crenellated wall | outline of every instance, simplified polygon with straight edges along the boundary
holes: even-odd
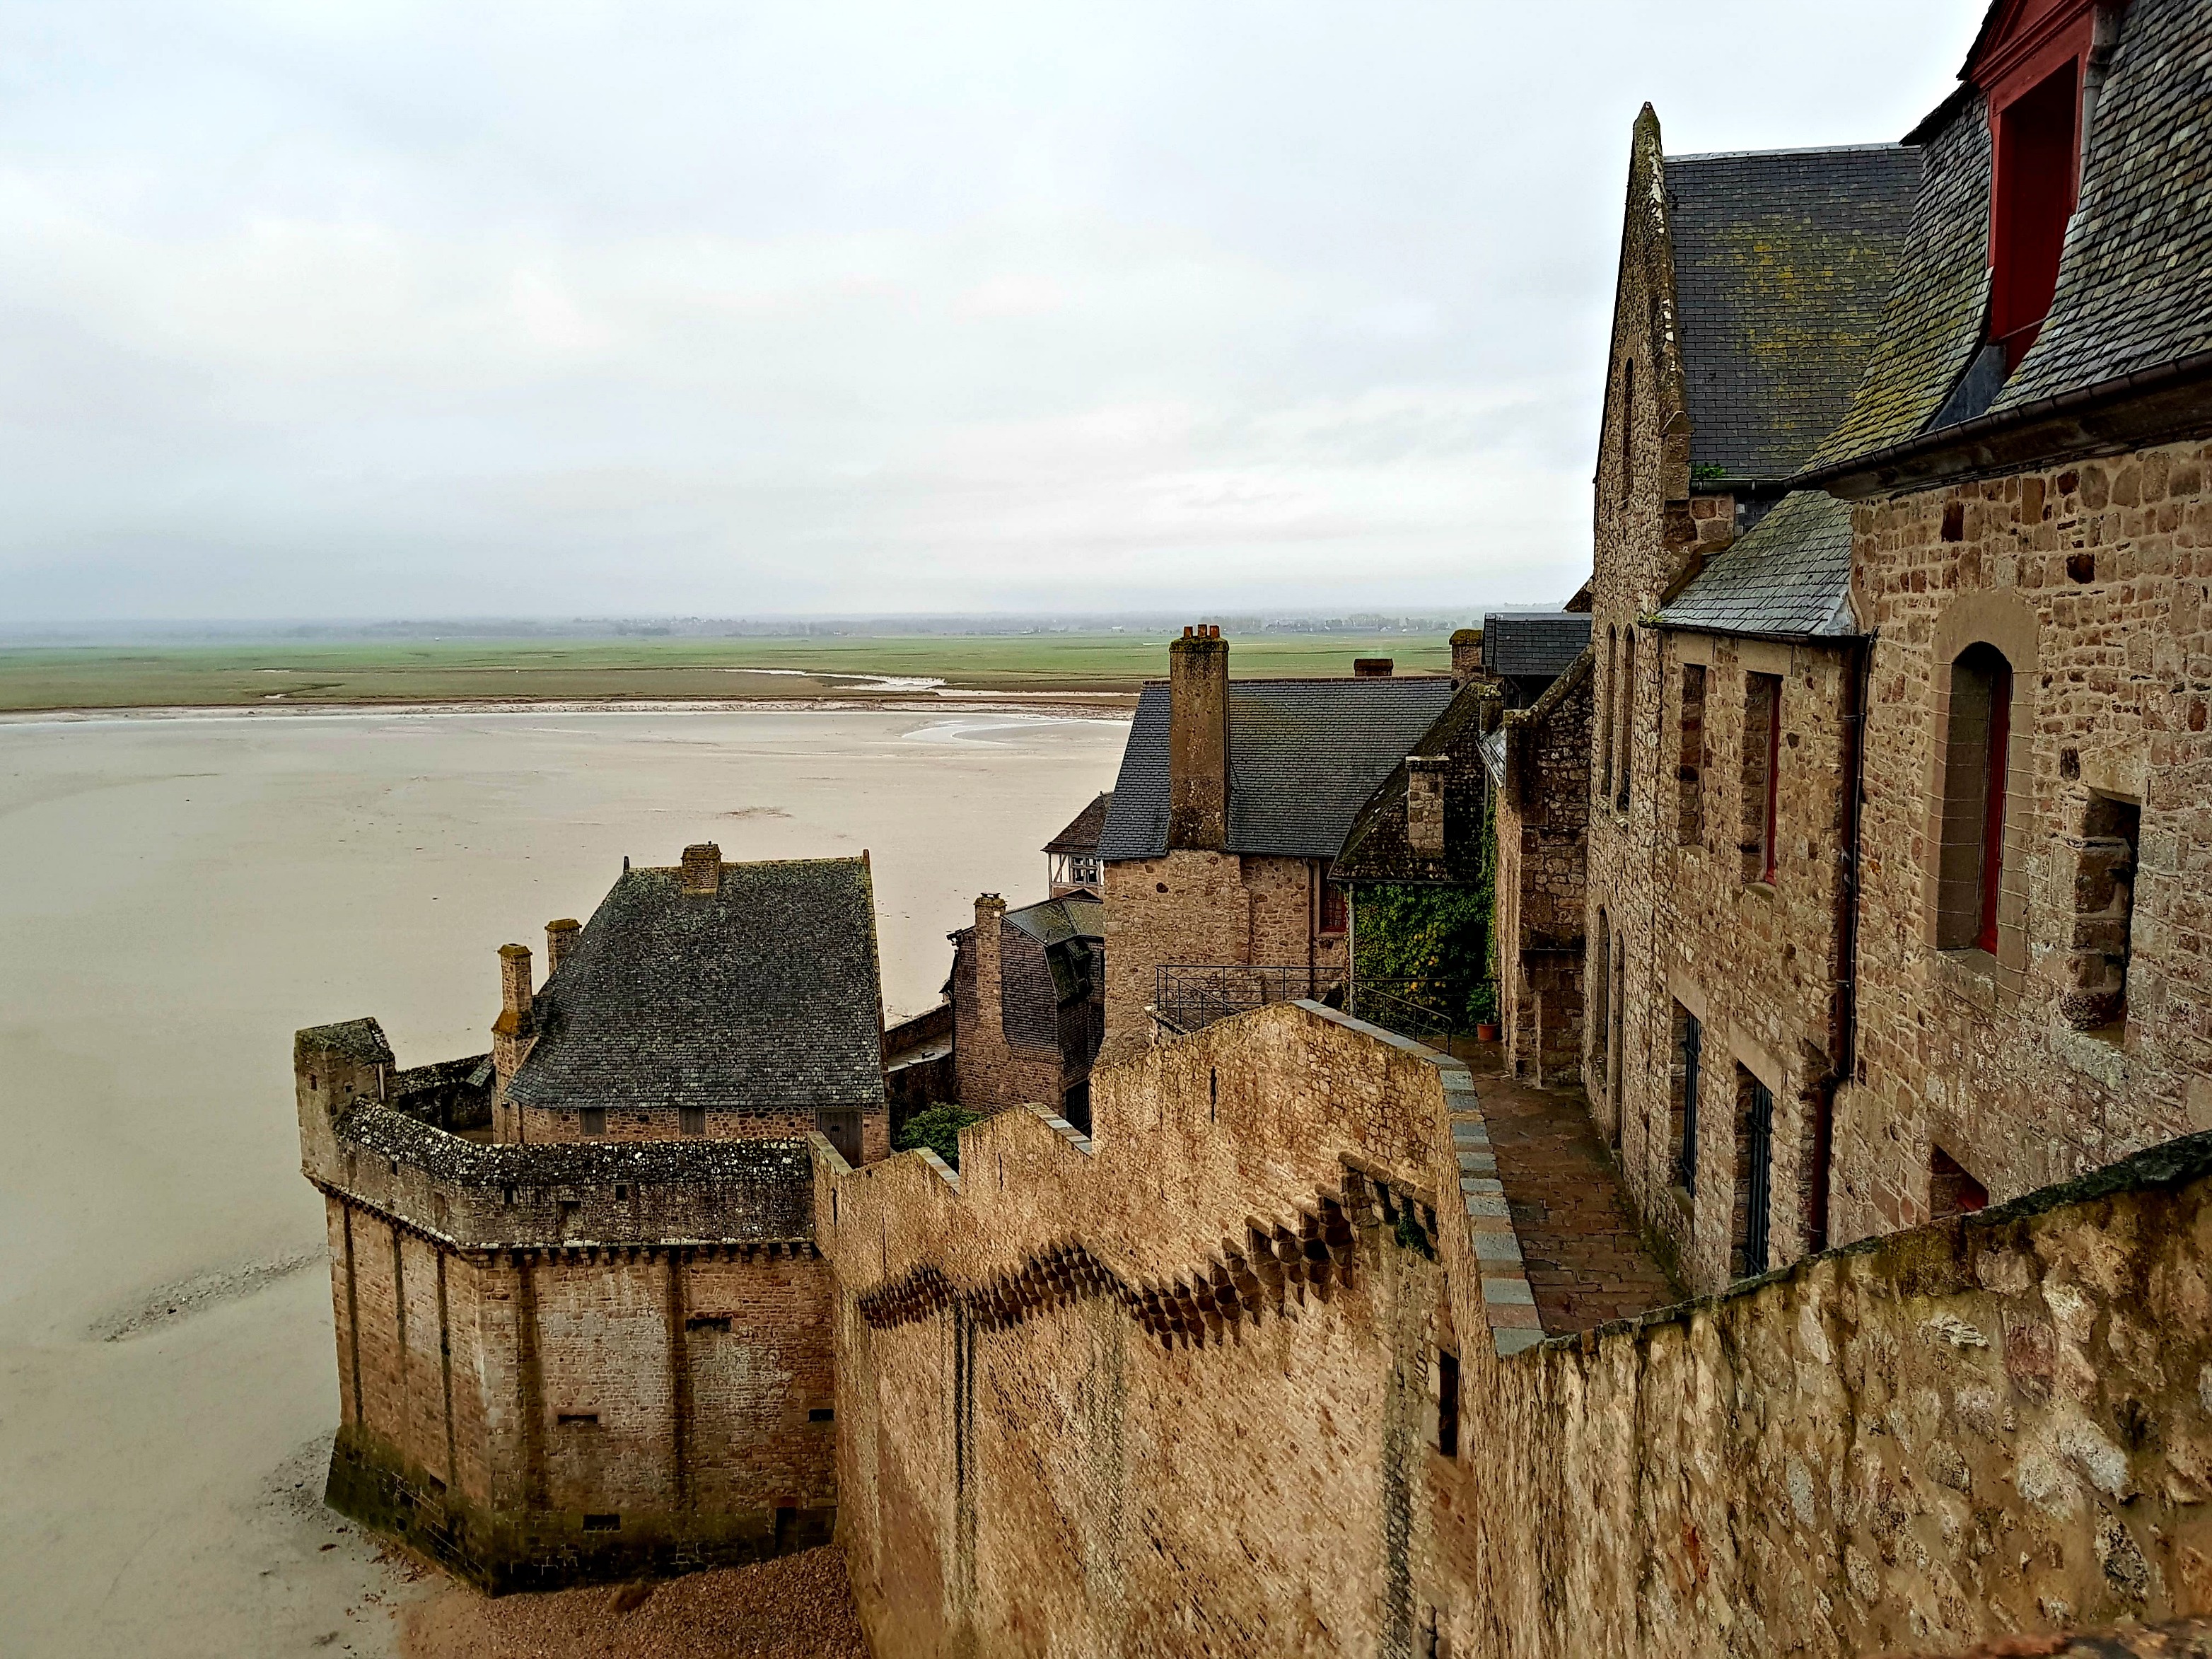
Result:
[[[876,1650],[905,1654],[1668,1656],[1942,1650],[1994,1633],[2206,1611],[2212,1590],[2212,1136],[2191,1138],[2011,1205],[1809,1259],[1729,1294],[1572,1337],[1541,1340],[1471,1082],[1458,1065],[1307,1004],[1229,1019],[1097,1073],[1093,1141],[1036,1112],[1012,1112],[963,1133],[960,1175],[915,1154],[856,1171],[816,1147],[822,1249],[837,1279],[840,1531]],[[1437,1389],[1449,1355],[1462,1375],[1455,1455],[1438,1450]]]
[[[408,1541],[492,1589],[657,1572],[752,1558],[827,1540],[836,1512],[830,1272],[813,1244],[811,1152],[805,1142],[696,1139],[527,1146],[469,1142],[381,1103],[402,1077],[373,1020],[301,1032],[295,1051],[304,1170],[325,1196],[342,1410],[328,1498],[344,1514]]]

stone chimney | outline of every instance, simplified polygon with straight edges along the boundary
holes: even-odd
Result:
[[[492,1050],[495,1079],[495,1103],[503,1098],[505,1090],[527,1054],[534,1037],[532,1010],[532,959],[528,947],[510,943],[499,949],[502,1010],[494,1025]]]
[[[1445,847],[1444,778],[1447,762],[1443,757],[1409,757],[1406,762],[1407,781],[1407,836],[1412,849],[1416,854],[1433,858],[1443,857]]]
[[[580,923],[575,919],[561,919],[548,923],[546,928],[546,945],[549,980],[557,974],[574,945],[580,930]]]
[[[1461,629],[1450,635],[1451,675],[1455,686],[1462,686],[1484,675],[1482,645],[1484,634],[1480,629]]]
[[[686,895],[709,896],[719,893],[723,866],[718,844],[709,842],[690,845],[684,850],[682,863],[683,890]]]
[[[1395,660],[1387,658],[1356,658],[1353,662],[1353,678],[1385,678],[1393,677]]]
[[[1229,781],[1228,717],[1228,646],[1215,626],[1184,629],[1182,637],[1171,642],[1170,659],[1170,848],[1218,849],[1225,840]]]
[[[975,1018],[991,1053],[1004,1037],[1001,970],[1001,926],[1006,906],[1001,896],[986,892],[976,898],[975,908],[975,978],[976,993]]]

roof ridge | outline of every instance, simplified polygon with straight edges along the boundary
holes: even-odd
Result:
[[[1899,151],[1913,148],[1898,141],[1870,141],[1858,143],[1791,147],[1765,149],[1746,149],[1663,155],[1662,160],[1668,164],[1723,160],[1854,153],[1873,154]]]

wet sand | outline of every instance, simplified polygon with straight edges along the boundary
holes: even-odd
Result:
[[[527,711],[0,723],[0,1650],[27,1655],[392,1653],[397,1609],[434,1588],[320,1508],[320,1478],[337,1402],[319,1201],[299,1176],[289,1078],[289,1036],[296,1026],[374,1013],[406,1065],[482,1050],[496,1005],[495,946],[511,939],[539,946],[547,919],[587,915],[629,856],[672,864],[685,842],[713,837],[732,859],[872,852],[888,1004],[894,1018],[933,1003],[976,890],[1042,896],[1042,842],[1113,777],[1126,727],[1119,722],[981,713]]]

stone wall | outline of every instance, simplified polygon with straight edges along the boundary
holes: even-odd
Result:
[[[1586,655],[1528,710],[1505,714],[1505,780],[1495,795],[1497,924],[1501,1033],[1508,1070],[1538,1083],[1572,1077],[1581,1063],[1585,996],[1583,981],[1592,715],[1592,664]]]
[[[1319,933],[1321,867],[1319,860],[1176,848],[1158,858],[1109,863],[1105,867],[1107,985],[1105,1024],[1108,1039],[1147,1033],[1158,965],[1254,963],[1310,967],[1319,975],[1315,987],[1323,991],[1348,969],[1347,939]]]
[[[1024,1041],[1008,1029],[1007,1006],[1009,970],[1023,976],[1024,983],[1041,976],[1047,988],[1052,983],[1041,943],[1004,921],[1004,903],[993,898],[989,906],[979,902],[975,926],[956,933],[953,985],[956,1030],[954,1053],[957,1100],[968,1109],[991,1113],[1017,1103],[1036,1103],[1057,1107],[1061,1097],[1064,1062],[1054,1029],[1051,1042]]]
[[[2212,988],[2212,937],[2203,927],[2211,848],[2212,706],[2212,492],[2206,487],[2212,447],[2183,444],[1868,503],[1855,507],[1855,604],[1875,631],[1866,816],[1869,860],[1861,947],[1863,1081],[1838,1103],[1839,1237],[1912,1224],[1929,1215],[1931,1154],[1940,1148],[2001,1200],[2212,1121],[2212,1032],[2201,1011]],[[2014,667],[2004,901],[1995,955],[1934,948],[1929,876],[1951,660],[1976,641],[1996,645]],[[2100,884],[2091,812],[2102,801],[2140,811],[2124,1022],[2093,1032],[2074,1029],[2068,1000],[2080,982],[2079,940],[2097,932],[2088,911],[2112,908],[2110,871]]]
[[[1829,1107],[1840,1063],[1842,958],[1855,654],[1847,646],[1796,646],[1692,633],[1653,632],[1649,693],[1661,742],[1648,763],[1639,745],[1628,814],[1614,814],[1615,855],[1593,881],[1592,908],[1602,908],[1616,939],[1618,1150],[1632,1194],[1647,1221],[1673,1245],[1683,1280],[1706,1291],[1826,1246]],[[1772,1094],[1767,1259],[1747,1269],[1738,1255],[1750,1182],[1745,1094],[1754,1077]],[[1765,815],[1765,725],[1746,729],[1753,675],[1781,692],[1773,879],[1747,867]],[[1681,1141],[1688,1116],[1686,1036],[1690,1018],[1701,1028],[1693,1181],[1684,1184]],[[1683,750],[1685,683],[1696,684],[1692,750]]]
[[[366,1524],[403,1538],[490,1588],[559,1583],[732,1561],[824,1540],[836,1512],[830,1273],[814,1246],[811,1155],[805,1142],[696,1139],[504,1146],[465,1141],[380,1103],[392,1068],[380,1030],[365,1021],[301,1033],[295,1048],[304,1170],[325,1197],[342,1412],[328,1493],[333,1505]]]
[[[1944,1650],[1997,1632],[2203,1612],[2212,1601],[2212,1135],[2007,1206],[1806,1260],[1723,1297],[1544,1343],[1464,1068],[1308,1004],[1242,1015],[1096,1073],[1097,1140],[1033,1112],[1010,1112],[964,1134],[959,1176],[920,1153],[857,1171],[817,1147],[823,1249],[836,1273],[842,1536],[876,1650],[915,1655],[1304,1653],[1669,1656]],[[1438,1387],[1460,1375],[1455,1450],[1439,1450]]]

